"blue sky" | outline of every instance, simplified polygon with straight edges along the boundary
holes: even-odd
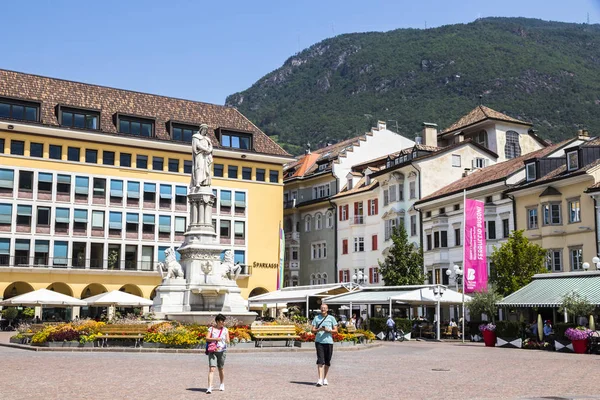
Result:
[[[323,39],[344,33],[372,31],[386,31],[406,27],[419,28],[470,22],[479,17],[494,16],[519,16],[569,22],[585,22],[589,13],[590,23],[600,23],[600,0],[507,0],[488,2],[469,0],[462,1],[350,0],[303,0],[293,1],[231,0],[226,2],[182,0],[159,1],[117,0],[86,1],[38,0],[25,7],[18,1],[2,2],[2,30],[5,34],[1,51],[0,68],[60,78],[219,104],[223,104],[227,95],[246,89],[258,79],[280,66],[291,55]]]

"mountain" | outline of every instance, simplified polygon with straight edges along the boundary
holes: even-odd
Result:
[[[278,69],[266,75],[247,90],[227,96],[226,104],[237,108],[290,152],[298,154],[309,141],[313,149],[365,132],[379,120],[388,121],[388,127],[396,131],[396,120],[400,133],[413,137],[421,128],[422,122],[434,122],[443,130],[480,103],[518,119],[532,122],[539,135],[554,141],[574,135],[576,130],[585,127],[594,135],[600,134],[600,25],[575,24],[520,18],[485,18],[466,24],[449,25],[431,29],[402,29],[381,33],[376,32],[347,34],[324,40],[291,57]]]

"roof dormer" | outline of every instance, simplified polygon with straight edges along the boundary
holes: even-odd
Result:
[[[537,179],[537,169],[536,162],[534,159],[533,161],[526,163],[526,181],[529,182],[533,181]]]
[[[566,150],[567,168],[568,171],[574,171],[579,169],[580,168],[579,155],[579,149],[575,148],[577,149],[570,150]]]

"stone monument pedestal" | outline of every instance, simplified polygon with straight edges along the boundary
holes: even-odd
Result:
[[[184,312],[184,302],[185,296],[188,290],[186,280],[183,278],[173,278],[171,279],[165,279],[161,285],[156,290],[156,294],[154,298],[154,312],[157,316],[161,317],[170,312]]]

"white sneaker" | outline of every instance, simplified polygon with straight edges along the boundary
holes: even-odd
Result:
[[[326,386],[328,385],[328,382],[326,378],[323,380],[323,385]]]
[[[212,387],[208,387],[206,391],[206,394],[211,394],[212,392]]]
[[[323,382],[320,378],[317,382],[316,386],[319,387],[321,387],[323,384]]]
[[[224,391],[225,390],[224,383],[221,383],[219,389],[220,391]]]

